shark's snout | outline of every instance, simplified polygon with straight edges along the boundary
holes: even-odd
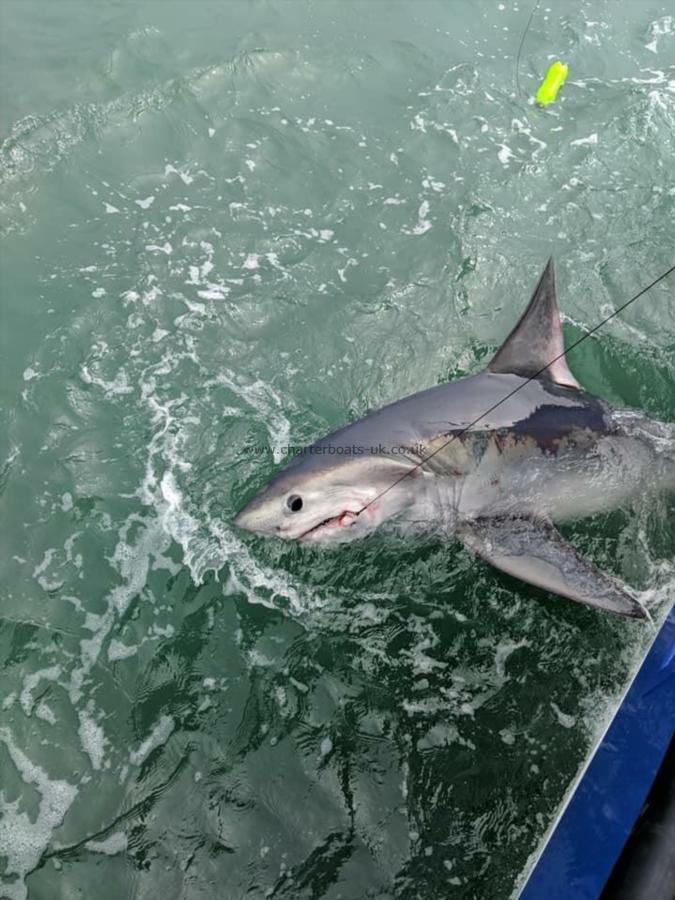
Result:
[[[232,521],[237,527],[250,532],[265,535],[276,535],[279,531],[279,525],[270,520],[269,514],[259,499],[255,497],[238,512]]]
[[[233,519],[233,524],[240,528],[245,530],[249,530],[247,523],[247,519],[245,507],[237,513]]]

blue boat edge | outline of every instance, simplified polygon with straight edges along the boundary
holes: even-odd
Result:
[[[675,896],[675,601],[627,688],[616,711],[554,821],[517,895],[518,900],[644,900],[672,900]]]

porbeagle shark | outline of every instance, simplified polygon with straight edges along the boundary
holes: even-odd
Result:
[[[308,542],[338,542],[362,537],[394,517],[408,529],[438,529],[445,534],[454,533],[466,547],[503,572],[550,592],[626,617],[645,618],[646,611],[624,586],[583,558],[553,525],[617,507],[648,491],[675,490],[675,425],[652,420],[639,411],[617,408],[584,390],[572,374],[565,359],[562,327],[556,298],[553,261],[549,260],[526,310],[485,371],[408,396],[328,435],[295,456],[235,517],[235,525],[259,534]]]

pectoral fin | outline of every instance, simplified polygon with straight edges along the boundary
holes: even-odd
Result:
[[[512,576],[561,596],[626,617],[644,618],[648,615],[646,609],[613,579],[583,559],[548,520],[528,517],[478,518],[462,525],[459,534],[465,546],[499,569]]]

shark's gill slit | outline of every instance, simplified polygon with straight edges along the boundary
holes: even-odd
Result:
[[[585,391],[567,366],[562,327],[556,298],[553,262],[549,260],[523,314],[484,372],[424,390],[367,414],[364,418],[327,435],[290,461],[237,515],[234,524],[257,533],[308,542],[338,542],[363,536],[394,517],[416,528],[421,523],[455,534],[465,546],[500,570],[553,593],[626,617],[647,618],[647,612],[625,587],[581,557],[552,524],[612,509],[648,490],[675,490],[675,425],[651,420],[640,411],[617,408]],[[675,264],[570,345],[576,347],[675,271]]]

